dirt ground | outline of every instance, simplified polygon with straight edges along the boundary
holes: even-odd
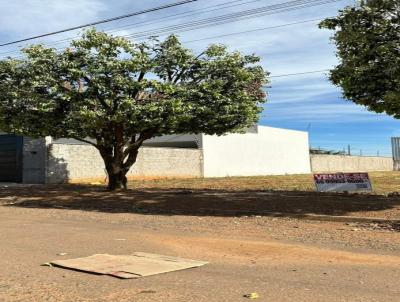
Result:
[[[252,178],[247,178],[247,188],[244,180],[241,189],[233,185],[239,179],[228,179],[220,183],[209,180],[194,179],[190,180],[159,180],[129,183],[131,190],[111,193],[104,190],[104,186],[76,185],[21,186],[3,187],[0,191],[0,203],[6,203],[15,207],[44,208],[58,208],[115,213],[134,213],[150,215],[158,214],[167,215],[222,216],[241,216],[250,215],[294,217],[301,215],[326,215],[351,216],[390,219],[395,220],[400,219],[400,195],[393,193],[387,195],[375,193],[365,194],[321,193],[303,190],[292,190],[287,182],[288,189],[259,189],[256,181],[250,186]]]
[[[293,213],[376,217],[396,219],[400,218],[400,196],[382,194],[397,191],[396,185],[380,184],[378,175],[374,178],[374,182],[379,191],[370,195],[321,194],[304,191],[293,191],[288,182],[284,182],[288,187],[260,187],[263,181],[250,185],[254,178],[249,178],[247,182],[230,179],[214,182],[210,180],[175,180],[137,181],[130,183],[135,190],[113,193],[104,192],[102,187],[70,185],[58,186],[16,186],[0,187],[0,301],[246,301],[243,295],[253,292],[259,293],[258,301],[400,301],[400,231],[395,224],[327,222],[293,218]],[[210,261],[205,267],[132,280],[124,280],[40,265],[51,260],[86,256],[97,253],[127,254],[139,251]],[[231,182],[239,182],[243,187],[235,187]],[[273,217],[276,212],[281,213],[281,217]]]

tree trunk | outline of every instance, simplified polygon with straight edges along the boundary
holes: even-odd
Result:
[[[119,190],[123,189],[127,189],[127,179],[126,175],[130,169],[136,161],[138,151],[139,150],[135,149],[128,154],[130,155],[126,161],[123,156],[118,157],[114,157],[107,153],[103,151],[102,155],[105,166],[108,176],[108,182],[107,189],[111,191]]]
[[[122,172],[124,171],[117,172],[119,173],[114,173],[111,171],[112,172],[108,172],[108,187],[107,185],[108,190],[113,191],[123,189],[127,189],[127,182],[126,173]]]
[[[127,189],[127,180],[126,175],[130,167],[127,170],[123,162],[123,159],[115,158],[107,152],[101,152],[107,173],[108,177],[108,182],[107,189],[111,191],[123,189]]]
[[[115,142],[113,145],[105,145],[98,142],[96,147],[99,151],[103,159],[108,176],[108,184],[107,188],[111,191],[123,189],[127,189],[127,179],[126,175],[127,173],[136,161],[139,149],[143,142],[143,141],[152,137],[152,132],[141,134],[136,141],[136,134],[131,140],[131,144],[127,146],[123,139],[122,134],[116,135]]]

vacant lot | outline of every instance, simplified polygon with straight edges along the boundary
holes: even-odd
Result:
[[[6,203],[15,207],[46,208],[59,208],[116,213],[127,213],[177,215],[210,216],[237,216],[250,215],[295,217],[299,215],[322,215],[355,216],[391,219],[400,219],[400,196],[392,193],[399,189],[400,183],[400,173],[372,173],[372,180],[376,191],[370,194],[354,194],[322,193],[314,192],[311,175],[258,177],[243,177],[212,179],[182,179],[135,181],[130,182],[130,190],[118,192],[106,192],[103,186],[77,185],[67,185],[7,187],[0,190],[0,203]]]
[[[170,179],[138,180],[130,182],[131,188],[162,188],[167,189],[174,188],[197,189],[232,190],[236,191],[247,190],[289,190],[314,191],[315,187],[312,175],[286,175],[282,176],[270,176],[248,177],[209,178],[199,179]],[[400,172],[373,172],[369,174],[373,184],[374,193],[379,194],[388,194],[394,192],[400,192]]]
[[[0,301],[76,301],[80,302],[111,301],[246,301],[243,295],[256,291],[260,296],[259,301],[398,301],[400,284],[400,232],[395,224],[329,222],[300,219],[302,214],[340,215],[400,219],[400,197],[395,194],[383,195],[398,190],[400,173],[373,173],[373,180],[376,192],[372,194],[324,194],[312,192],[313,185],[310,176],[292,176],[208,179],[131,181],[130,190],[114,193],[106,192],[102,186],[78,185],[30,186],[0,186]],[[139,251],[210,261],[209,265],[200,268],[135,280],[123,280],[40,265],[51,260],[87,256],[97,253],[126,254]]]

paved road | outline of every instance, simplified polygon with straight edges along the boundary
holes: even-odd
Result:
[[[400,301],[400,258],[399,254],[400,238],[399,233],[388,233],[377,234],[370,231],[356,231],[342,224],[324,223],[269,218],[251,219],[228,217],[159,216],[130,214],[117,214],[59,209],[35,209],[0,206],[0,301],[198,301],[246,301],[244,294],[256,292],[260,295],[259,301]],[[56,259],[85,256],[96,253],[127,254],[135,251],[150,252],[209,261],[209,265],[199,268],[134,280],[121,280],[107,276],[98,276],[59,268],[40,266],[40,264]],[[364,243],[356,244],[357,235]],[[61,252],[69,253],[65,256],[56,256]]]

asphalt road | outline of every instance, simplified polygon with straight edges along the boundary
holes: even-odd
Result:
[[[164,301],[246,301],[243,295],[254,292],[258,293],[258,301],[400,301],[400,233],[356,229],[352,226],[338,223],[300,221],[293,219],[261,217],[257,218],[174,216],[102,213],[77,210],[21,208],[10,206],[0,206],[0,301]],[[97,253],[128,254],[135,251],[140,251],[210,261],[208,266],[133,280],[122,280],[108,276],[102,276],[40,265],[51,260],[86,256]],[[68,253],[58,257],[57,253]]]

